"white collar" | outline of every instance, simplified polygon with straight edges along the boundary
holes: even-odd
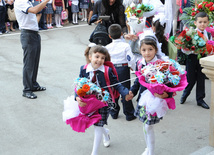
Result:
[[[146,65],[151,62],[154,62],[159,59],[157,57],[155,54],[155,56],[150,62],[146,62],[144,58],[143,57],[141,63],[144,65]]]
[[[112,42],[121,42],[123,40],[120,38],[118,39],[112,39]]]
[[[205,28],[204,31],[202,31],[199,29],[197,29],[197,31],[202,32],[205,34],[206,32]]]
[[[98,69],[94,69],[91,64],[92,63],[88,64],[88,65],[86,69],[86,73],[99,70],[103,72],[104,74],[105,70],[104,65],[100,66]]]

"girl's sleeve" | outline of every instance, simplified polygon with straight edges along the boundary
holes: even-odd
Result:
[[[130,89],[134,95],[134,96],[137,95],[138,91],[140,88],[140,84],[138,78],[136,78],[133,85],[132,85]],[[138,61],[136,64],[136,71],[138,71]],[[136,77],[137,77],[137,76],[136,75]]]
[[[114,75],[112,70],[113,69],[109,68],[109,76],[110,84],[112,85],[116,84],[117,85],[113,86],[122,96],[124,96],[128,94],[129,94],[129,90],[120,83],[117,79],[116,75]]]
[[[80,69],[79,77],[83,77],[82,70],[83,72],[83,67],[85,66],[81,66]],[[74,98],[76,102],[76,97],[78,96],[75,91]]]

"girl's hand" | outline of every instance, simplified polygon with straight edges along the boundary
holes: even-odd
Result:
[[[134,95],[131,90],[130,92],[129,90],[129,94],[126,95],[125,100],[128,101],[133,99]]]
[[[162,92],[164,93],[160,95],[161,94],[154,93],[155,98],[156,97],[160,97],[159,98],[163,99],[168,97],[168,94],[166,92]]]
[[[54,12],[56,10],[56,6],[54,4],[53,8]]]
[[[76,97],[76,99],[78,103],[79,106],[82,107],[86,106],[87,105],[84,101],[83,103],[82,100],[78,97]]]

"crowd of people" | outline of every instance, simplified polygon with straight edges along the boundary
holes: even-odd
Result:
[[[126,11],[130,2],[141,5],[142,1],[128,1],[123,3],[119,0],[101,0],[88,2],[84,0],[76,1],[54,0],[34,1],[33,3],[22,0],[16,0],[14,4],[15,12],[19,27],[21,30],[21,40],[22,48],[24,53],[23,82],[24,87],[22,96],[31,99],[37,98],[35,91],[45,91],[46,87],[40,86],[37,79],[41,48],[41,39],[38,33],[39,29],[53,28],[52,18],[54,17],[56,28],[62,27],[62,22],[65,24],[71,21],[74,25],[78,24],[78,15],[80,8],[82,13],[82,21],[88,22],[89,25],[94,22],[97,26],[91,36],[91,43],[86,49],[85,53],[87,65],[83,65],[80,70],[79,78],[86,78],[92,83],[100,87],[109,92],[111,100],[105,102],[114,102],[114,107],[109,110],[107,106],[97,109],[97,111],[87,114],[89,121],[95,112],[102,117],[96,122],[92,122],[95,126],[93,149],[91,154],[96,155],[103,136],[103,140],[104,146],[108,147],[110,144],[109,130],[103,127],[107,122],[109,113],[113,119],[117,119],[119,114],[120,108],[118,101],[121,93],[121,100],[123,108],[123,112],[127,121],[131,121],[137,118],[142,122],[145,129],[145,134],[146,148],[142,155],[154,155],[155,144],[154,125],[160,122],[164,115],[159,116],[156,112],[151,115],[142,103],[145,99],[145,93],[151,90],[143,85],[138,77],[132,86],[130,80],[130,70],[141,71],[143,67],[159,62],[169,62],[168,37],[183,28],[182,22],[178,22],[178,16],[172,8],[182,8],[182,4],[189,2],[183,0],[176,3],[168,0],[146,0],[142,2],[148,6],[152,3],[158,1],[157,11],[159,12],[138,21],[134,24],[146,23],[139,29],[134,27]],[[205,75],[201,72],[202,68],[196,55],[192,53],[187,56],[186,67],[187,74],[183,71],[185,76],[183,84],[185,89],[179,103],[184,104],[194,85],[196,84],[196,97],[197,105],[209,110],[209,106],[204,102],[205,94]],[[194,22],[197,32],[207,38],[207,40],[213,40],[205,29],[209,23],[209,16],[203,12],[198,12]],[[154,100],[158,98],[155,102],[161,102],[165,101],[167,108],[174,109],[169,103],[174,103],[173,97],[175,94],[170,91],[163,90],[161,94],[155,93],[151,94],[146,104],[150,104]],[[75,97],[71,104],[77,103],[79,107],[85,107],[88,103],[85,102],[83,97],[76,92]],[[1,33],[8,33],[4,21],[2,26],[1,22],[0,29]],[[61,14],[64,10],[69,15],[69,19],[62,20]],[[5,10],[5,3],[13,4],[0,0],[0,11]],[[138,93],[137,106],[135,109],[132,100]],[[76,126],[77,132],[79,123],[75,124],[70,118],[69,121],[71,126]],[[174,15],[175,17],[176,26],[172,27]],[[172,70],[181,69],[179,65]],[[150,80],[155,77],[150,77],[154,69],[148,78]],[[112,92],[117,89],[116,95]],[[113,90],[109,88],[110,86],[115,88]],[[46,14],[46,25],[44,18]],[[14,30],[12,23],[11,30]],[[96,38],[97,33],[100,36]],[[136,52],[132,51],[137,48]],[[105,42],[107,38],[109,42]],[[158,75],[163,77],[165,75]]]

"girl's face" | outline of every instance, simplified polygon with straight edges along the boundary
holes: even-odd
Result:
[[[91,62],[92,67],[95,69],[97,69],[104,64],[105,59],[105,55],[101,53],[97,52],[96,53],[92,53],[92,55],[89,55],[89,59]]]
[[[152,28],[153,32],[156,32],[156,30],[155,26],[152,25]]]
[[[144,43],[144,45],[143,43],[140,49],[142,55],[146,62],[150,62],[155,56],[157,52],[156,50],[153,46],[149,45],[148,45]]]

